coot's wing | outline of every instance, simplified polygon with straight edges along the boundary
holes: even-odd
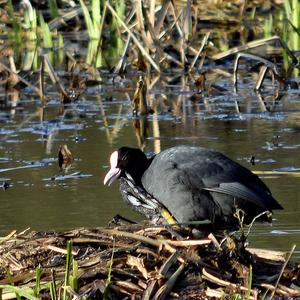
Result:
[[[210,159],[206,160],[205,165],[201,165],[203,180],[206,188],[216,192],[227,194],[246,200],[266,210],[278,209],[282,209],[282,207],[273,197],[269,189],[258,176],[254,174],[249,170],[241,165],[233,161],[222,154],[214,151]]]
[[[244,185],[238,182],[230,182],[226,183],[220,183],[218,187],[202,188],[205,190],[229,195],[246,200],[258,206],[266,209],[261,200],[262,200],[261,196],[259,196],[247,187]]]

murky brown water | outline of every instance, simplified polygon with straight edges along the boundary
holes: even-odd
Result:
[[[131,113],[131,106],[125,91],[116,92],[113,87],[100,89],[92,89],[75,104],[68,107],[62,116],[59,112],[60,108],[59,100],[54,97],[44,110],[44,120],[41,122],[41,110],[38,106],[38,100],[23,95],[15,108],[0,109],[0,184],[4,182],[10,183],[12,187],[0,190],[0,235],[5,235],[15,229],[22,230],[28,227],[37,230],[63,230],[84,226],[92,227],[106,225],[114,215],[119,214],[141,221],[142,217],[137,215],[122,202],[116,183],[110,188],[104,187],[102,183],[108,162],[109,154],[115,149],[123,145],[138,147],[142,137],[137,137]],[[167,84],[163,86],[158,85],[149,91],[149,101],[158,112],[148,117],[148,134],[145,140],[145,151],[158,151],[174,145],[185,144],[199,145],[219,150],[253,170],[267,170],[300,168],[300,105],[297,100],[297,94],[290,91],[280,100],[274,102],[271,97],[265,101],[268,112],[258,96],[247,87],[237,93],[229,91],[208,96],[195,102],[188,100],[191,94],[187,83],[176,85]],[[276,198],[285,207],[284,211],[276,212],[273,225],[256,225],[250,239],[252,246],[288,250],[295,243],[300,245],[300,191],[299,178],[282,177],[264,179]],[[76,159],[68,173],[81,172],[79,177],[62,180],[57,161],[58,148],[62,144],[67,144]],[[252,167],[248,159],[254,154],[257,163]],[[11,171],[4,169],[30,165],[30,167]],[[144,122],[135,120],[135,125],[147,126]],[[224,86],[229,84],[218,82]]]

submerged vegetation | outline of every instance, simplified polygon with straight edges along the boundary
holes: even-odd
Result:
[[[236,92],[245,78],[251,82],[259,101],[259,110],[266,113],[281,99],[283,90],[298,90],[300,6],[296,0],[272,1],[213,1],[208,6],[207,1],[139,1],[135,2],[90,0],[66,1],[9,1],[2,1],[1,14],[0,77],[1,109],[16,108],[24,95],[36,94],[36,115],[42,121],[54,95],[59,95],[60,121],[74,115],[79,119],[81,115],[71,105],[95,87],[96,95],[106,83],[106,92],[116,88],[130,100],[129,112],[123,119],[118,117],[113,130],[103,109],[103,102],[109,103],[115,99],[107,93],[99,105],[108,142],[113,143],[126,118],[132,120],[139,147],[144,150],[149,131],[148,114],[153,116],[153,136],[155,151],[160,152],[158,115],[172,114],[174,125],[183,116],[182,112],[198,104],[208,106],[203,97],[224,94],[231,88]],[[82,229],[66,232],[14,232],[8,236],[0,239],[0,299],[24,298],[77,299],[103,298],[108,299],[173,299],[216,299],[267,299],[291,296],[299,298],[299,266],[289,261],[292,251],[287,255],[247,248],[244,242],[229,237],[220,245],[214,237],[196,240],[186,233],[177,233],[171,228],[134,225],[125,227]],[[59,166],[64,175],[45,179],[51,181],[88,176],[79,172],[66,175],[74,158],[67,146],[62,145],[59,154]],[[181,92],[188,86],[191,92],[189,108],[184,102],[180,94],[176,102],[169,104],[167,100],[168,89],[172,84]],[[280,171],[276,172],[256,172],[263,176],[299,176],[299,172]],[[47,150],[51,148],[54,136],[59,129],[49,130],[44,134]],[[162,87],[167,87],[157,101],[151,92]],[[235,101],[234,109],[239,113],[241,104]],[[21,122],[20,128],[30,120],[31,116]],[[2,189],[10,187],[9,183],[3,182]],[[30,164],[19,168],[34,168]]]

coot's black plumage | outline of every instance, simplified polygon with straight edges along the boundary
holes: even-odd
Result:
[[[185,146],[177,146],[163,151],[150,159],[139,149],[123,147],[113,153],[110,158],[111,168],[105,177],[104,184],[110,184],[120,177],[120,188],[123,199],[139,212],[154,220],[161,219],[160,214],[162,208],[166,208],[176,221],[180,223],[185,223],[208,220],[216,229],[227,228],[235,228],[238,223],[238,219],[234,216],[238,208],[244,211],[245,215],[244,222],[248,224],[260,213],[277,209],[282,209],[281,205],[275,200],[267,186],[251,171],[218,152],[199,147]],[[260,221],[271,221],[265,214]]]

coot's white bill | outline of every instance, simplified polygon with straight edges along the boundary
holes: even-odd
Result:
[[[118,161],[118,151],[115,151],[111,154],[110,159],[110,164],[111,168],[104,178],[104,185],[108,184],[109,187],[116,179],[118,179],[121,172],[121,169],[117,167]]]

